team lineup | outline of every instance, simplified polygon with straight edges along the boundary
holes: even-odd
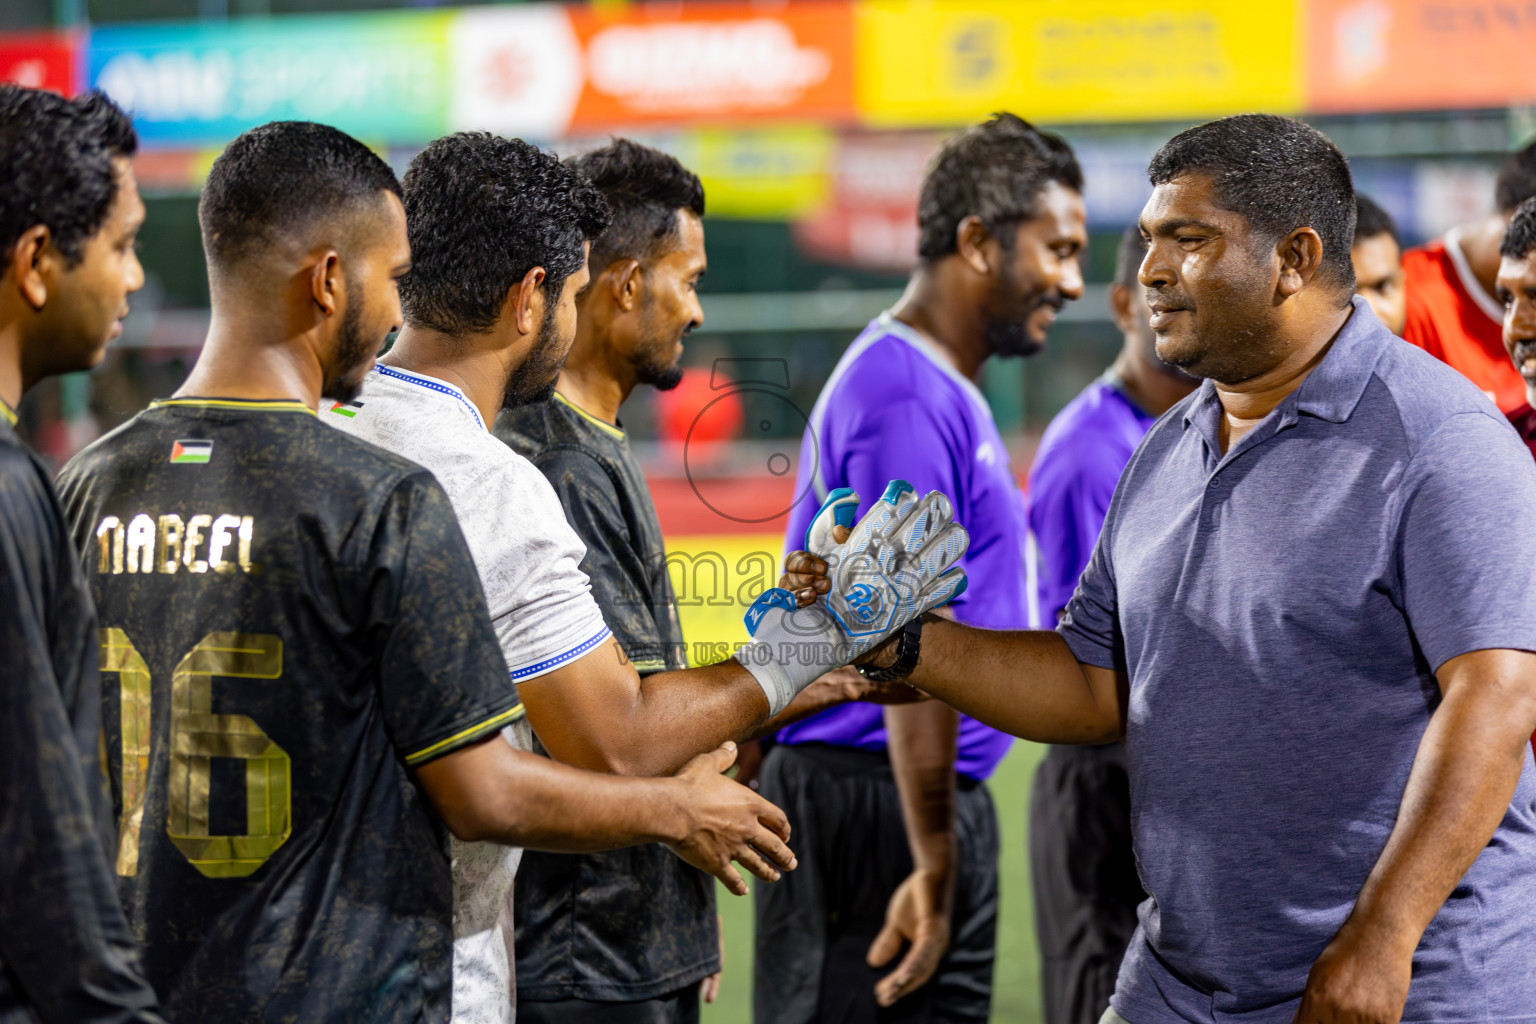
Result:
[[[1512,155],[1499,179],[1498,212],[1409,254],[1326,136],[1286,116],[1231,116],[1178,133],[1150,161],[1151,199],[1121,239],[1109,299],[1124,350],[1045,432],[1024,501],[978,378],[989,359],[1039,354],[1062,307],[1084,295],[1085,177],[1068,143],[1006,112],[957,133],[928,162],[919,202],[919,262],[903,295],[842,354],[808,420],[779,580],[745,610],[749,641],[714,664],[689,665],[656,512],[619,412],[636,387],[676,388],[685,337],[703,323],[705,188],[675,157],[622,138],[564,161],[518,139],[461,131],[426,146],[401,177],[360,141],[323,124],[278,121],[245,131],[214,160],[198,206],[213,317],[186,381],[53,472],[14,432],[21,395],[43,378],[96,366],[142,284],[133,121],[111,100],[0,86],[0,647],[8,712],[0,745],[0,1021],[383,1021],[688,1024],[717,990],[721,965],[714,881],[755,902],[754,1015],[758,1023],[987,1021],[996,955],[999,838],[986,781],[1017,737],[1051,745],[1031,795],[1031,860],[1049,1024],[1536,1022],[1536,541],[1525,526],[1536,492],[1536,150]]]

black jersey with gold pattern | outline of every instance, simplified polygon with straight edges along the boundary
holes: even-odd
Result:
[[[325,426],[302,403],[177,399],[160,402],[75,457],[59,476],[60,491],[98,610],[106,751],[119,824],[117,868],[121,896],[169,1019],[205,1021],[448,1021],[451,989],[451,882],[442,831],[409,769],[496,732],[523,714],[494,635],[474,565],[447,498],[427,470]]]

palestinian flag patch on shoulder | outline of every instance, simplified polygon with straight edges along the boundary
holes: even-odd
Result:
[[[204,464],[210,461],[213,444],[212,440],[188,439],[179,439],[174,442],[169,461],[174,464]]]
[[[330,407],[328,411],[345,417],[352,418],[363,408],[363,403],[360,401],[345,402],[337,401]]]

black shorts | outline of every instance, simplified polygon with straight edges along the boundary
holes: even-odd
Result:
[[[1145,899],[1132,852],[1129,785],[1123,744],[1096,747],[1052,746],[1036,772],[1029,808],[1029,846],[1038,939],[1042,960],[1041,985],[1045,1024],[1098,1024],[1109,1003],[1123,956],[1137,926],[1136,907]]]
[[[864,958],[883,924],[889,897],[913,869],[896,786],[886,754],[818,744],[775,746],[763,761],[759,792],[785,810],[793,827],[791,846],[800,864],[777,884],[755,883],[754,1024],[940,1024],[987,1021],[990,1008],[998,901],[998,827],[986,784],[962,777],[957,782],[956,817],[959,859],[951,944],[933,980],[889,1009],[878,1008],[873,994],[876,983],[894,969],[900,958],[880,969],[869,968]]]

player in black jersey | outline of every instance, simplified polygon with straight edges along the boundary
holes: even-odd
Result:
[[[395,282],[410,266],[399,187],[390,169],[358,142],[326,126],[288,121],[245,133],[214,164],[199,209],[210,272],[213,318],[203,353],[183,389],[87,449],[64,470],[59,483],[101,614],[109,769],[120,816],[119,887],[170,1015],[184,1021],[445,1022],[449,1016],[452,927],[450,869],[436,815],[459,837],[555,850],[589,850],[662,840],[691,862],[732,878],[731,857],[765,878],[793,865],[781,812],[718,774],[734,757],[728,746],[695,760],[674,779],[622,779],[581,772],[514,749],[496,737],[523,712],[492,629],[476,571],[445,495],[427,470],[322,425],[312,414],[322,395],[346,401],[400,314]]]
[[[120,332],[128,295],[144,283],[133,245],[144,215],[129,161],[137,141],[128,116],[99,94],[73,101],[22,86],[0,84],[0,542],[0,816],[0,1021],[88,1024],[157,1021],[154,993],[144,979],[114,888],[104,844],[105,809],[98,744],[99,694],[93,610],[46,466],[15,434],[16,406],[24,392],[44,376],[87,369],[99,362],[109,339]]]

